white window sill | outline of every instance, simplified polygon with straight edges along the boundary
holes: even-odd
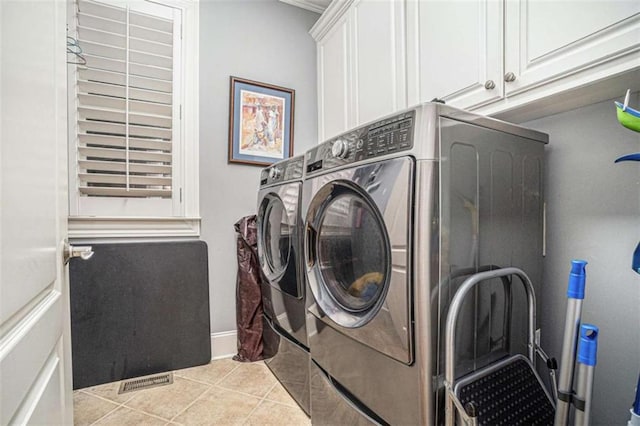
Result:
[[[134,238],[138,239],[163,238],[182,238],[187,237],[192,238],[200,236],[200,217],[107,217],[85,216],[70,216],[68,220],[68,239],[91,239]]]

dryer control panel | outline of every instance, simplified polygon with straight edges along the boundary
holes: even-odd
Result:
[[[261,171],[260,184],[262,186],[285,182],[293,180],[298,180],[302,179],[304,170],[304,156],[299,156],[293,158],[278,162],[266,168]]]
[[[331,139],[306,153],[306,173],[312,173],[337,167],[348,164],[411,149],[414,141],[415,109],[361,127]]]

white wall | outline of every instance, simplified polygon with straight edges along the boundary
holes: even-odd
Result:
[[[640,240],[640,163],[634,162],[614,164],[615,159],[625,154],[640,152],[640,135],[624,128],[617,123],[615,108],[611,100],[523,124],[550,134],[550,142],[546,150],[545,188],[547,203],[547,253],[544,263],[544,294],[537,296],[542,306],[542,314],[538,321],[543,330],[542,344],[550,355],[560,359],[568,277],[571,259],[583,259],[588,261],[586,291],[582,320],[600,327],[597,365],[595,371],[592,425],[624,425],[629,418],[629,412],[640,367],[640,277],[631,270],[632,252]],[[639,96],[632,97],[631,106],[639,106]]]
[[[202,240],[208,243],[212,333],[235,330],[235,293],[237,268],[234,223],[241,217],[255,213],[260,167],[228,164],[229,82],[230,75],[295,89],[294,155],[301,154],[317,143],[316,51],[314,42],[308,32],[320,15],[274,0],[200,0],[200,201],[202,220]]]

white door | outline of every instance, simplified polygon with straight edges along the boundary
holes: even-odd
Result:
[[[345,15],[317,44],[318,76],[318,93],[319,121],[318,125],[319,143],[346,130],[350,127],[349,119],[350,99],[349,92],[348,33],[348,22]]]
[[[404,1],[357,1],[350,9],[353,37],[351,48],[354,68],[353,74],[355,106],[355,125],[363,124],[402,109],[406,107],[406,77],[404,7]]]
[[[427,101],[437,98],[445,100],[447,104],[466,109],[483,105],[501,98],[503,94],[503,79],[502,75],[503,55],[503,2],[493,0],[446,1],[421,0],[418,4],[419,10],[419,28],[420,100]]]
[[[73,424],[68,281],[62,258],[62,241],[66,235],[67,205],[66,184],[67,180],[66,43],[66,3],[62,1],[2,0],[0,4],[0,113],[1,118],[0,219],[1,262],[0,267],[0,424]]]
[[[606,77],[638,66],[638,45],[640,38],[640,0],[605,0],[578,2],[569,0],[549,1],[523,0],[505,2],[505,96],[509,96],[569,75],[574,80],[578,72],[589,69],[596,70],[590,80]],[[596,68],[604,62],[608,64],[604,74]]]

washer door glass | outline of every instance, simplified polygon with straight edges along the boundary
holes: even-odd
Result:
[[[317,239],[317,255],[319,271],[330,296],[345,310],[356,313],[366,311],[372,308],[385,292],[385,283],[388,272],[388,241],[382,220],[370,201],[357,191],[349,187],[340,185],[340,189],[327,202],[320,217]]]
[[[284,205],[282,201],[279,197],[269,196],[265,206],[262,225],[262,230],[264,255],[268,269],[265,273],[272,279],[276,279],[284,273],[287,267],[289,260],[291,248],[292,228],[289,223],[289,219]]]

